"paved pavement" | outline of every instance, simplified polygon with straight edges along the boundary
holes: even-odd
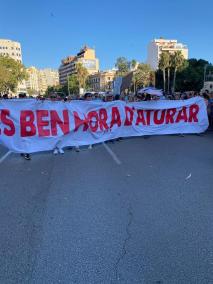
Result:
[[[213,283],[213,135],[210,133],[202,137],[189,135],[184,137],[172,136],[127,139],[114,144],[108,143],[106,147],[101,144],[89,150],[78,152],[67,150],[65,155],[55,156],[49,153],[34,154],[31,161],[26,161],[16,154],[10,154],[0,162],[0,221],[0,283],[106,283],[139,283],[152,284]],[[0,159],[6,154],[7,150],[0,147]]]

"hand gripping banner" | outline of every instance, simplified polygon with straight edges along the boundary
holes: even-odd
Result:
[[[208,127],[208,120],[206,106],[202,97],[197,97],[188,100],[180,101],[170,101],[166,100],[129,103],[121,101],[106,102],[87,101],[55,102],[30,99],[0,100],[0,143],[14,152],[23,153],[30,153],[40,151],[52,150],[56,147],[77,146],[93,144],[120,137],[124,137],[148,135],[176,134],[185,133],[200,133],[205,131]]]

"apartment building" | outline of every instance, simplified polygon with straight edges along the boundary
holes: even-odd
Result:
[[[27,67],[27,72],[29,75],[29,77],[27,81],[26,80],[26,85],[27,89],[31,89],[39,93],[44,94],[48,87],[49,86],[57,86],[59,83],[59,78],[58,71],[53,69],[48,68],[44,69],[37,69],[37,68],[33,66],[28,68]]]
[[[39,73],[38,69],[33,66],[26,69],[26,70],[28,74],[28,76],[29,76],[27,81],[26,82],[26,87],[27,89],[36,90],[34,91],[39,92]]]
[[[162,52],[166,51],[172,54],[173,53],[177,51],[181,51],[185,59],[188,59],[188,48],[185,44],[181,43],[180,43],[176,40],[170,40],[161,38],[159,39],[155,39],[150,42],[148,46],[148,50],[147,63],[148,64],[155,70],[159,69],[158,68],[160,56]]]
[[[75,56],[69,56],[61,61],[61,65],[59,68],[59,81],[61,85],[65,85],[66,84],[68,75],[74,74],[76,71],[76,66],[78,63],[82,63],[82,64],[87,70],[89,74],[97,73],[99,70],[99,60],[96,58],[95,49],[90,48],[86,46],[80,50]]]
[[[21,63],[22,63],[22,57],[21,44],[18,42],[6,39],[0,39],[0,55],[8,56]]]
[[[59,85],[59,76],[58,71],[50,68],[46,68],[44,69],[40,69],[39,72],[39,84],[40,92],[44,94],[48,87],[49,86],[55,86]]]
[[[105,70],[107,71],[102,71],[89,75],[89,81],[91,88],[91,90],[97,92],[102,91],[106,92],[107,91],[112,91],[113,87],[113,82],[115,77],[116,71],[114,70]]]
[[[17,61],[21,63],[22,63],[22,54],[21,45],[19,42],[10,40],[8,39],[0,39],[0,55],[7,56],[8,56]],[[25,92],[26,90],[26,86],[25,81],[23,81],[19,83],[17,87],[17,92]]]

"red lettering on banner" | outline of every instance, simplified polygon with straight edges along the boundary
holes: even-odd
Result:
[[[36,135],[36,128],[34,123],[35,117],[33,111],[27,110],[25,111],[21,111],[20,118],[20,125],[21,137],[30,137]]]
[[[146,110],[146,119],[147,125],[150,125],[151,117],[151,111],[153,110]]]
[[[109,126],[108,128],[107,121],[108,117],[106,109],[103,108],[99,110],[99,118],[100,130],[102,131],[105,130],[103,129],[108,130]]]
[[[173,109],[167,109],[166,114],[166,124],[170,124],[169,123],[173,124],[174,122],[174,117],[176,113],[177,109],[176,111],[176,108],[171,108]]]
[[[45,118],[49,117],[49,113],[48,110],[38,110],[36,111],[37,117],[37,121],[38,135],[41,137],[46,137],[50,136],[50,130],[48,129],[43,128],[49,126],[50,121],[44,120],[42,119]]]
[[[63,110],[63,119],[62,121],[57,112],[58,111],[52,110],[50,111],[51,123],[51,128],[52,136],[56,136],[58,135],[58,131],[57,126],[59,126],[62,131],[64,135],[68,134],[70,130],[69,119],[69,115],[68,110]]]
[[[153,119],[155,124],[159,125],[164,123],[165,115],[165,110],[155,110],[154,113],[154,118]],[[161,114],[159,119],[158,117],[158,113],[160,112]]]
[[[89,127],[87,118],[85,116],[84,119],[81,119],[76,111],[73,112],[75,124],[75,128],[74,130],[75,132],[78,131],[79,127],[83,125],[83,131],[87,131]]]
[[[4,110],[1,110],[1,114],[0,121],[5,125],[9,127],[9,130],[8,128],[4,128],[4,134],[7,136],[13,136],[15,133],[15,127],[13,122],[9,117],[10,115],[10,111],[6,109],[2,109]],[[0,133],[1,135],[1,131],[0,129]]]
[[[197,116],[199,112],[199,105],[195,104],[194,104],[190,106],[189,111],[189,118],[188,122],[192,122],[192,121],[194,122],[198,122],[198,118]]]
[[[133,109],[129,107],[125,106],[125,110],[126,118],[124,124],[126,126],[131,126],[133,121],[134,113]]]
[[[139,125],[140,123],[144,125],[146,125],[146,122],[144,116],[144,111],[142,110],[137,110],[137,113],[138,117],[137,115],[136,125]]]
[[[182,120],[185,122],[187,122],[187,116],[186,107],[183,107],[178,113],[176,120],[176,123],[178,123]]]
[[[90,128],[92,132],[96,132],[98,128],[99,124],[99,120],[98,113],[96,111],[92,111],[88,113],[87,118],[88,119]],[[95,120],[95,121],[93,120],[94,118]]]
[[[119,128],[121,126],[121,122],[120,113],[118,109],[118,107],[112,107],[112,118],[110,126],[111,129],[115,124],[117,124]]]

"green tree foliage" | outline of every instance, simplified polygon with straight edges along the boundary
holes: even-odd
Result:
[[[132,69],[135,69],[137,64],[137,61],[134,59],[132,59],[130,64]]]
[[[88,77],[86,81],[86,86],[85,87],[87,91],[92,91],[91,84],[90,80],[89,79]]]
[[[205,65],[209,64],[209,62],[205,60],[201,59],[197,60],[198,59],[190,59],[186,61],[188,65],[185,69],[177,71],[176,84],[176,90],[179,91],[190,91],[194,90],[195,91],[199,91],[202,89],[203,85],[204,71]]]
[[[164,89],[164,85],[163,74],[162,70],[159,69],[155,71],[155,76],[156,80],[155,87],[159,89]]]
[[[8,92],[9,90],[15,92],[17,87],[19,83],[28,78],[28,76],[24,66],[20,63],[9,57],[4,56],[0,56],[0,92],[5,93],[3,92]]]
[[[76,74],[79,86],[79,88],[85,88],[86,86],[86,82],[89,74],[87,70],[83,65],[82,63],[77,63],[76,68]]]
[[[76,73],[68,76],[68,82],[63,86],[59,85],[54,87],[48,87],[48,88],[45,94],[47,97],[52,93],[56,93],[61,96],[63,97],[69,95],[78,94],[80,88],[85,88],[89,87],[88,76],[89,75],[87,69],[80,63],[79,62],[76,66]]]
[[[134,71],[133,75],[134,91],[138,90],[137,89],[137,88],[149,86],[151,84],[153,84],[153,81],[152,83],[154,73],[149,64],[140,63],[136,71]]]
[[[177,73],[183,72],[186,68],[187,68],[188,64],[187,60],[185,60],[183,55],[182,55],[181,51],[177,51],[173,54],[168,53],[170,52],[162,52],[159,62],[159,68],[160,69],[156,71],[156,75],[157,81],[156,85],[159,89],[163,87],[164,91],[166,91],[166,79],[167,81],[167,91],[169,94],[170,90],[170,74],[172,75],[171,78],[173,78],[172,91],[173,93],[176,89],[176,79]],[[163,73],[163,78],[160,76],[162,76],[159,70]],[[167,71],[167,79],[166,76],[166,69]]]
[[[115,67],[118,68],[117,75],[120,76],[125,76],[129,71],[129,64],[128,60],[124,57],[119,57],[116,62]]]
[[[79,90],[79,82],[76,74],[73,74],[68,77],[69,82],[68,83],[69,93],[72,94],[77,94]]]
[[[169,72],[168,70],[168,75],[170,74],[170,54],[167,52],[162,52],[160,57],[159,64],[159,69],[162,70],[163,74],[163,88],[165,92],[166,90],[166,69],[168,68]],[[169,87],[169,83],[170,79],[169,77],[171,76],[168,76],[168,85]]]
[[[56,93],[60,96],[63,97],[67,95],[68,94],[67,87],[68,86],[63,86],[60,85],[56,86],[48,86],[47,90],[46,91],[44,96],[47,97],[49,97],[51,94]]]
[[[186,65],[184,57],[181,52],[182,51],[176,51],[174,54],[170,55],[171,61],[171,67],[172,67],[174,71],[173,80],[172,92],[174,93],[175,89],[176,79],[176,75],[177,71],[180,71],[184,69],[185,67],[186,69]]]

